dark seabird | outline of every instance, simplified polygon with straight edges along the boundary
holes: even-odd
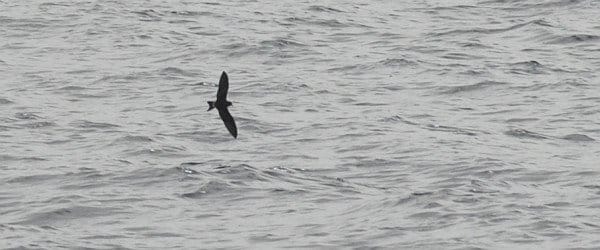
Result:
[[[237,130],[235,122],[232,116],[228,110],[228,106],[231,106],[233,104],[227,100],[227,95],[229,83],[228,80],[228,76],[224,70],[220,79],[219,86],[217,94],[217,99],[216,102],[208,101],[209,109],[206,111],[209,111],[215,107],[218,111],[220,116],[228,130],[234,138],[237,138]]]

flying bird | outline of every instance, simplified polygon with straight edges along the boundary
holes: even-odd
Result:
[[[225,71],[223,71],[220,80],[218,88],[217,97],[216,101],[208,101],[209,107],[207,111],[209,111],[215,108],[218,110],[220,118],[223,120],[224,124],[230,133],[234,138],[237,138],[237,130],[235,122],[232,116],[228,110],[228,106],[230,106],[233,104],[227,100],[227,96],[228,88],[229,84],[228,77]]]

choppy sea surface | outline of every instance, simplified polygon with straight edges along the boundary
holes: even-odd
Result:
[[[600,2],[595,0],[373,1],[81,1],[2,1],[0,10],[0,249],[33,249],[83,248],[90,249],[205,249],[280,248],[329,249],[600,249],[600,22]],[[207,112],[206,101],[214,100],[221,71],[229,72],[231,111],[237,122],[239,137],[233,140],[215,111]]]

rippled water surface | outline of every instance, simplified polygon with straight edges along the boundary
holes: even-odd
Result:
[[[600,39],[600,2],[593,0],[489,1],[262,1],[7,1],[0,2],[0,247],[28,249],[85,248],[98,249],[181,248],[376,248],[403,249],[600,248]],[[207,112],[206,101],[214,99],[222,70],[229,72],[231,109],[239,130],[239,139],[232,139],[215,111]]]

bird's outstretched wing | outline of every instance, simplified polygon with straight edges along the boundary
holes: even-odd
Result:
[[[218,111],[220,116],[231,135],[235,138],[237,138],[237,128],[235,122],[233,118],[229,112],[227,108],[218,108]]]
[[[223,71],[223,72],[220,79],[217,95],[217,101],[221,100],[226,101],[227,99],[227,95],[229,82],[228,81],[228,77],[225,71]]]

